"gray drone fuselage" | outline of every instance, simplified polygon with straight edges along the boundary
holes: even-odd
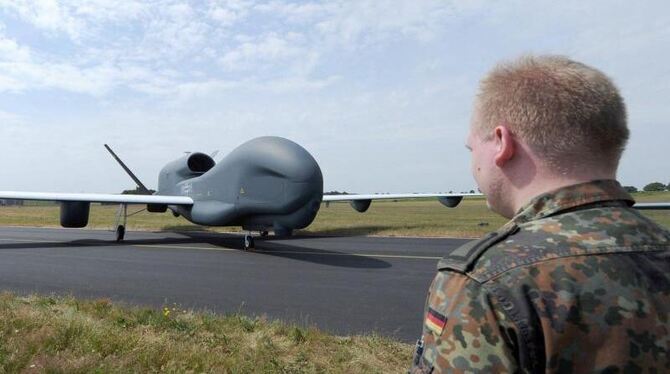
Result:
[[[117,216],[117,240],[122,240],[125,230],[128,204],[145,204],[149,212],[162,213],[169,209],[177,216],[182,216],[194,223],[207,226],[240,226],[247,231],[260,231],[263,236],[270,231],[279,236],[289,236],[294,229],[301,229],[310,225],[316,217],[322,201],[331,202],[346,201],[357,211],[362,213],[368,210],[373,200],[437,198],[444,206],[456,207],[466,194],[441,193],[361,194],[323,195],[323,177],[318,163],[303,147],[285,138],[267,136],[250,140],[236,148],[217,164],[212,157],[200,152],[190,153],[164,166],[159,175],[158,190],[154,195],[106,144],[105,147],[137,185],[139,193],[134,195],[112,194],[18,192],[9,191],[0,192],[0,196],[11,198],[58,201],[61,205],[61,226],[66,227],[85,227],[88,221],[91,202],[120,204]]]
[[[218,163],[205,153],[191,153],[166,165],[160,172],[157,195],[181,195],[191,197],[194,202],[192,206],[169,206],[171,210],[196,224],[212,226],[241,226],[245,229],[262,231],[271,229],[280,234],[290,234],[291,230],[304,228],[313,221],[319,209],[323,195],[323,177],[318,163],[303,147],[287,139],[267,136],[253,139],[237,147]]]

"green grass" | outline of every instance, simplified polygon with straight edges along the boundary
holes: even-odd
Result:
[[[505,223],[505,219],[488,210],[484,198],[467,198],[456,208],[446,208],[435,200],[378,201],[373,203],[368,211],[362,214],[355,211],[346,203],[331,203],[328,207],[324,204],[314,222],[300,233],[312,235],[371,235],[394,236],[449,237],[476,237],[493,230]],[[51,227],[58,227],[59,217],[59,209],[57,205],[41,206],[0,207],[0,225]],[[128,223],[128,230],[165,230],[180,231],[206,229],[200,226],[194,225],[182,218],[174,218],[171,213],[153,214],[145,211],[130,217]],[[89,228],[104,229],[112,229],[116,211],[116,206],[92,205]],[[670,192],[636,193],[634,198],[640,202],[670,201]],[[670,229],[670,211],[645,211],[644,214]],[[207,230],[223,232],[236,232],[242,230],[238,227],[207,228]],[[129,212],[141,209],[130,207]]]
[[[1,293],[0,298],[0,373],[31,371],[53,373],[201,372],[236,373],[397,373],[405,371],[411,359],[412,346],[376,336],[335,337],[314,329],[239,315],[220,316],[209,313],[197,313],[172,306],[159,310],[116,305],[105,299],[88,301],[78,300],[71,297],[37,296],[20,297],[10,293]]]
[[[670,202],[670,191],[666,191],[664,192],[641,192],[633,194],[634,199],[638,202]],[[644,215],[652,219],[661,225],[669,229],[670,229],[670,210],[666,210],[662,211],[643,211]]]
[[[385,201],[373,202],[369,210],[364,213],[358,213],[351,208],[348,203],[330,204],[330,207],[323,206],[314,222],[304,232],[315,234],[347,235],[351,234],[393,236],[464,237],[475,237],[487,232],[491,231],[505,223],[505,219],[488,210],[483,197],[466,199],[456,208],[446,208],[435,200],[425,200]]]

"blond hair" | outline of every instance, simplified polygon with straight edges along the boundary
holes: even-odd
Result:
[[[565,165],[585,164],[616,168],[629,136],[626,120],[625,104],[613,82],[603,73],[593,68],[562,56],[525,56],[511,62],[499,64],[482,80],[477,98],[477,109],[479,118],[476,128],[486,135],[490,134],[492,129],[501,124],[507,125],[515,136],[521,139],[550,166],[563,170],[570,169]]]

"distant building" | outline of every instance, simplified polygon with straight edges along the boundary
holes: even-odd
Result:
[[[24,201],[22,200],[4,199],[0,199],[0,206],[22,206],[24,205]]]

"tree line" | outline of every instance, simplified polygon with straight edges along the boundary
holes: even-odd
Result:
[[[670,191],[670,183],[667,184],[667,185],[660,182],[653,182],[648,184],[643,187],[642,191],[647,192]],[[639,192],[638,188],[634,186],[624,186],[624,188],[627,192],[631,193],[632,192]]]

